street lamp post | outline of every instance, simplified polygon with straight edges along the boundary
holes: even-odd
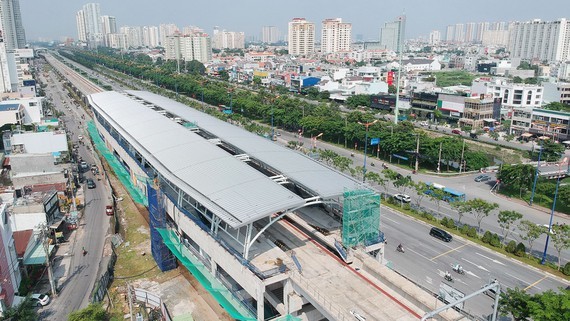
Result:
[[[390,135],[391,139],[393,136],[393,132],[394,126],[386,126],[389,127],[391,132],[391,137]],[[390,150],[389,159],[390,164],[392,161],[392,153]]]
[[[570,173],[570,163],[568,159],[568,157],[565,157],[562,162],[559,163],[558,166],[559,167],[557,180],[554,197],[551,212],[548,228],[546,240],[542,258],[541,260],[541,264],[544,265],[546,261],[547,251],[549,243],[550,234],[552,230],[552,226],[554,213],[555,209],[560,182],[561,175],[560,174],[560,169],[563,164],[568,164],[568,166],[566,174]]]
[[[542,152],[543,151],[542,144],[541,142],[540,148],[537,165],[535,172],[535,175],[532,188],[531,196],[528,204],[532,206],[535,193],[536,186],[538,178],[540,165]]]
[[[368,129],[370,125],[372,125],[378,121],[379,120],[374,120],[374,121],[369,123],[365,123],[357,122],[360,124],[365,126],[365,149],[364,153],[363,170],[363,183],[365,182],[366,174],[366,163],[367,155],[368,135]]]

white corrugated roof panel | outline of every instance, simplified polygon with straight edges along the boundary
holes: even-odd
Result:
[[[223,141],[240,149],[249,155],[274,168],[279,172],[323,198],[330,198],[342,195],[345,189],[354,189],[361,186],[359,182],[348,176],[333,170],[310,158],[243,129],[165,97],[144,91],[128,91],[128,93],[147,101],[186,120],[194,123],[199,127],[218,137]]]
[[[203,204],[232,227],[238,227],[284,210],[299,206],[305,203],[303,199],[240,160],[198,135],[127,96],[114,92],[104,92],[91,95],[90,100],[95,109],[101,113],[121,134],[133,146],[166,178],[174,183],[191,196]]]

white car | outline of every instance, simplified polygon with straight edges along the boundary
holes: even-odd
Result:
[[[45,294],[32,294],[30,298],[33,303],[38,307],[45,306],[48,304],[49,304],[50,300],[49,296]]]
[[[409,203],[411,201],[411,197],[409,195],[403,194],[396,194],[392,197],[397,200],[405,203]]]

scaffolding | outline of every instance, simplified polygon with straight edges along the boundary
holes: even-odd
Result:
[[[345,190],[344,195],[342,225],[342,242],[345,247],[367,246],[381,242],[380,221],[380,195],[368,189],[360,189],[358,190]]]
[[[162,272],[174,269],[177,267],[176,257],[173,254],[165,244],[159,230],[167,228],[166,215],[164,208],[164,195],[162,195],[159,184],[159,179],[157,177],[152,185],[147,181],[147,187],[149,210],[149,224],[151,243],[151,252],[158,266]]]

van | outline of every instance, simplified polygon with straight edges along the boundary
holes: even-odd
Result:
[[[451,242],[452,238],[452,235],[445,231],[441,229],[436,227],[432,227],[429,234],[434,237],[438,238],[446,242]]]

